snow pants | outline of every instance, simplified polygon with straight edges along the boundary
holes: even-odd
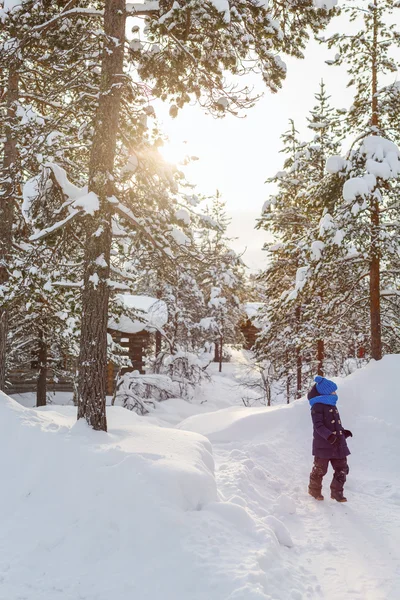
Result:
[[[314,464],[310,476],[309,491],[313,493],[321,493],[322,487],[322,480],[328,469],[329,462],[331,462],[334,472],[331,484],[331,492],[339,492],[343,493],[343,489],[349,469],[347,461],[347,458],[335,459],[330,459],[314,457]]]

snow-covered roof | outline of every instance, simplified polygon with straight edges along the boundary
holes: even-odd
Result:
[[[167,323],[168,317],[168,313],[167,306],[164,301],[148,296],[125,294],[117,294],[116,299],[117,303],[128,309],[136,312],[138,316],[138,320],[122,314],[119,318],[109,320],[108,325],[109,329],[122,332],[128,334],[133,334],[144,330],[149,331],[154,331],[161,328]]]
[[[260,323],[256,318],[259,314],[259,310],[265,306],[265,304],[264,303],[256,302],[249,302],[243,304],[243,309],[249,320],[251,320],[254,326],[260,328],[261,328],[261,324]]]

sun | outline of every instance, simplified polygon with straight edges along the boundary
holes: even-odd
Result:
[[[188,154],[188,149],[186,141],[180,141],[166,140],[163,145],[158,148],[159,152],[165,161],[172,164],[178,165],[183,163]]]

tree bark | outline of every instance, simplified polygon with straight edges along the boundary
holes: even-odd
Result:
[[[160,332],[161,331],[156,331],[155,336],[155,353],[156,357],[158,356],[162,349],[162,336]]]
[[[219,363],[220,360],[219,355],[219,341],[216,340],[214,344],[214,362]]]
[[[19,75],[17,65],[13,64],[9,67],[7,87],[7,116],[5,126],[5,139],[2,178],[4,182],[0,197],[0,286],[6,285],[8,278],[8,265],[12,243],[12,232],[14,213],[14,206],[18,190],[18,179],[17,175],[18,165],[17,135],[14,131],[15,120],[19,93]],[[8,306],[1,297],[0,314],[0,390],[5,390],[8,323]]]
[[[296,353],[297,354],[296,361],[296,376],[297,394],[297,398],[300,398],[302,394],[302,358],[300,348],[297,348]]]
[[[84,272],[84,285],[82,301],[82,316],[79,371],[79,389],[78,418],[84,418],[96,430],[107,430],[106,407],[107,329],[108,314],[111,237],[111,216],[108,199],[114,192],[112,176],[115,156],[122,87],[126,12],[125,11],[125,0],[105,0],[104,30],[107,37],[102,58],[102,69],[101,92],[95,120],[95,129],[89,167],[89,191],[96,193],[99,199],[100,207],[94,216],[87,216],[87,235],[85,245]]]
[[[317,374],[321,376],[325,375],[324,374],[324,371],[323,366],[325,357],[324,340],[321,339],[317,341],[317,359],[318,363],[317,368]]]
[[[296,393],[297,398],[301,398],[302,388],[302,362],[301,347],[299,344],[296,348],[296,387],[297,395]],[[297,329],[296,327],[298,333],[300,331],[301,323],[301,308],[299,305],[295,310]]]
[[[47,393],[47,344],[43,330],[41,330],[39,334],[39,350],[38,354],[39,372],[37,383],[36,406],[38,407],[46,405]]]
[[[219,372],[222,372],[222,368],[223,352],[223,339],[221,335],[219,346]]]
[[[370,315],[371,337],[371,356],[376,360],[380,360],[382,356],[381,321],[380,298],[380,252],[379,235],[380,217],[379,202],[377,198],[373,195],[370,200],[371,237],[370,258]],[[378,17],[376,9],[374,15],[373,38],[372,69],[372,108],[371,125],[377,129],[373,133],[376,134],[379,126],[378,85],[377,55],[378,43]],[[377,7],[377,0],[374,0],[374,6]]]
[[[370,268],[370,276],[369,280],[370,286],[370,312],[371,334],[371,356],[376,360],[380,360],[382,356],[381,323],[380,294],[380,260],[379,235],[379,224],[380,220],[379,209],[379,204],[377,198],[371,198],[370,206],[371,208],[371,245]]]

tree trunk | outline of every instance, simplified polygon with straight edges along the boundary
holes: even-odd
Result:
[[[371,334],[371,356],[376,360],[380,360],[382,356],[381,325],[380,294],[380,267],[379,242],[378,238],[379,234],[379,205],[377,199],[371,198],[371,246],[370,269],[370,312]]]
[[[38,407],[46,405],[47,389],[47,343],[42,329],[39,334],[39,350],[38,354],[39,372],[37,383],[36,406]]]
[[[296,361],[296,378],[297,394],[297,398],[300,398],[302,394],[302,358],[300,348],[297,348],[296,353],[297,354]]]
[[[125,8],[125,0],[105,0],[104,28],[107,38],[102,58],[102,71],[101,92],[95,120],[95,129],[89,168],[89,190],[97,194],[101,206],[94,216],[87,216],[87,234],[85,244],[84,269],[84,286],[82,300],[82,323],[81,327],[78,418],[84,418],[96,430],[107,430],[106,407],[107,334],[111,237],[111,216],[108,199],[114,192],[112,177],[116,148],[123,76],[123,65],[126,15]]]
[[[317,362],[318,360],[317,373],[318,375],[322,376],[324,375],[324,371],[323,367],[325,356],[324,344],[324,340],[321,339],[317,341]]]
[[[215,341],[214,346],[214,362],[219,363],[220,360],[219,355],[219,342],[217,341]]]
[[[5,139],[2,177],[3,181],[3,188],[0,194],[0,287],[7,283],[9,254],[12,246],[12,232],[15,200],[18,190],[18,153],[16,141],[17,137],[14,127],[19,93],[19,76],[17,67],[14,63],[9,69],[7,87],[7,116],[5,124]],[[0,390],[5,390],[8,323],[8,308],[3,299],[0,299],[0,342]]]
[[[302,388],[302,362],[301,347],[299,344],[296,348],[296,389],[297,395],[296,393],[297,398],[301,398]],[[299,305],[295,310],[297,329],[296,327],[298,333],[300,331],[301,323],[300,324],[301,318],[301,308]]]
[[[223,340],[222,335],[220,339],[219,352],[219,372],[222,372],[222,368],[223,352]]]
[[[382,356],[381,323],[380,298],[380,253],[379,234],[380,218],[379,201],[375,196],[371,196],[370,202],[371,234],[370,261],[370,314],[371,336],[371,356],[376,360],[380,360]],[[372,108],[371,125],[377,129],[373,132],[377,134],[379,125],[378,86],[377,54],[378,44],[378,20],[377,9],[374,13],[373,42],[372,67]],[[377,7],[377,0],[374,0],[374,6]]]
[[[161,351],[162,347],[162,337],[161,333],[157,330],[155,334],[155,350],[156,358]]]

